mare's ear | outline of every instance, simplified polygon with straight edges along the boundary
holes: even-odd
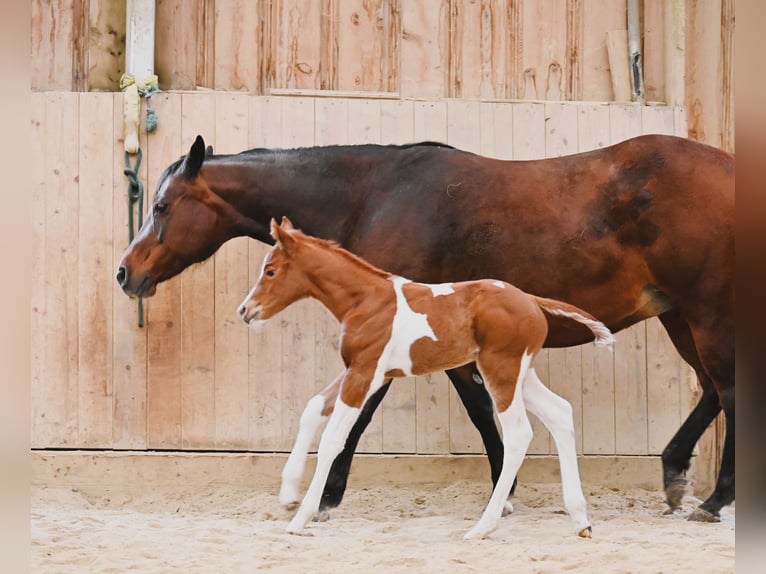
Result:
[[[190,150],[183,163],[182,170],[183,176],[188,179],[193,179],[198,173],[204,160],[205,154],[205,144],[201,135],[198,135],[192,145]]]
[[[281,225],[280,226],[283,230],[287,231],[295,229],[291,221],[285,216],[283,216]]]
[[[206,147],[205,157],[209,157],[213,155],[213,147],[214,146],[210,145]]]

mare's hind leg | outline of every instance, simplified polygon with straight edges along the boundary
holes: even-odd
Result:
[[[498,411],[498,418],[502,428],[504,439],[503,443],[504,447],[503,466],[492,494],[479,522],[465,534],[464,539],[483,538],[495,529],[508,497],[513,480],[516,475],[525,455],[532,437],[532,428],[526,413],[522,390],[524,379],[532,357],[526,354],[512,359],[495,357],[479,352],[479,368],[491,394]],[[509,378],[516,383],[504,382]]]
[[[387,379],[383,385],[366,400],[356,421],[353,425],[343,448],[332,463],[322,496],[320,504],[320,515],[325,520],[329,515],[329,509],[337,507],[342,500],[345,491],[353,457],[359,441],[363,432],[369,424],[375,411],[380,404],[390,387],[391,379]]]
[[[523,383],[523,399],[527,410],[539,418],[552,435],[556,444],[560,464],[564,505],[578,529],[578,534],[582,537],[590,537],[591,528],[587,515],[587,505],[582,489],[577,460],[574,423],[571,404],[567,401],[554,393],[542,383],[533,368],[529,368]]]
[[[282,472],[279,499],[280,504],[290,510],[296,507],[300,501],[299,484],[303,474],[309,449],[318,429],[332,411],[344,373],[343,371],[323,390],[309,400],[300,418],[298,433],[293,447]]]
[[[494,405],[474,362],[467,365],[446,371],[458,395],[466,409],[470,419],[479,432],[486,450],[489,461],[493,486],[496,485],[502,468],[503,460],[503,444],[494,417]],[[517,483],[515,479],[511,488],[511,494],[513,494]],[[509,502],[505,509],[512,512],[512,507]]]
[[[694,447],[703,433],[721,410],[719,398],[712,381],[704,369],[689,327],[676,310],[661,314],[659,318],[680,355],[696,371],[703,393],[699,402],[670,441],[662,453],[663,481],[669,512],[673,512],[680,507],[688,483],[686,473],[690,466],[691,457]]]

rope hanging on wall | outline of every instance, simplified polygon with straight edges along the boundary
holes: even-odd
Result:
[[[129,241],[132,242],[137,231],[142,227],[144,210],[144,187],[138,176],[142,155],[138,136],[140,115],[140,101],[142,97],[147,101],[145,128],[147,134],[157,130],[159,118],[149,102],[151,96],[159,90],[158,76],[152,75],[143,80],[139,80],[128,74],[123,74],[120,80],[120,87],[124,93],[125,141],[125,164],[124,173],[128,179],[128,199]],[[143,328],[144,324],[143,298],[138,298],[138,326]],[[131,165],[131,155],[136,155],[135,165]],[[138,217],[133,217],[136,212]]]

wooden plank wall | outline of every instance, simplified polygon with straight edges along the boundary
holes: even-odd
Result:
[[[136,303],[120,293],[112,274],[127,243],[127,181],[123,174],[122,94],[33,93],[31,133],[36,160],[42,168],[34,172],[33,382],[32,447],[282,451],[290,449],[305,402],[340,372],[335,322],[320,305],[306,301],[288,310],[256,332],[246,329],[236,317],[236,306],[256,279],[266,246],[244,238],[227,243],[213,258],[159,287],[156,297],[146,301],[147,325],[137,327]],[[163,168],[186,152],[198,132],[222,154],[259,146],[282,147],[367,142],[402,143],[432,138],[503,160],[555,156],[600,147],[640,133],[685,133],[682,108],[597,104],[399,100],[252,96],[226,92],[158,93],[153,99],[162,127],[149,136],[141,134],[144,159],[140,172],[150,199]],[[574,405],[578,450],[585,455],[658,454],[692,404],[685,367],[655,319],[620,333],[614,355],[588,346],[544,352],[537,363],[541,378]],[[360,444],[360,451],[376,453],[481,453],[481,442],[444,374],[397,380]],[[535,420],[534,454],[555,453],[551,440]]]
[[[396,93],[403,97],[609,101],[613,99],[606,47],[606,31],[626,28],[626,2],[609,0],[308,0],[156,0],[156,68],[163,90],[208,88],[266,94],[273,90],[328,90]],[[32,81],[33,90],[115,90],[124,67],[125,27],[124,0],[33,0]],[[647,92],[651,98],[662,99],[664,75],[663,49],[656,42],[664,29],[665,11],[656,0],[644,0]]]

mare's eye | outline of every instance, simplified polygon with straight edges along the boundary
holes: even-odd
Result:
[[[160,202],[154,205],[154,212],[158,214],[161,214],[166,212],[168,208],[168,204]]]
[[[276,270],[274,269],[268,269],[267,271],[266,269],[265,275],[268,277],[274,277],[276,273]]]

